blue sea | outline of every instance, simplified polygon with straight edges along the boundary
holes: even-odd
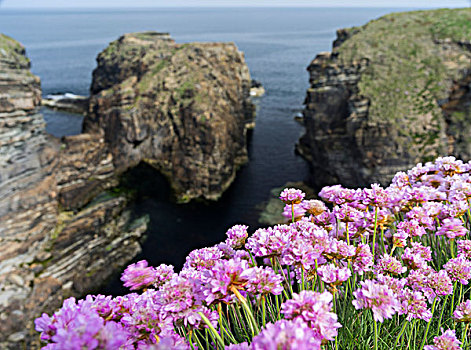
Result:
[[[258,227],[259,205],[270,198],[270,189],[282,186],[289,181],[301,181],[307,179],[310,171],[305,161],[294,153],[295,144],[304,131],[293,117],[302,111],[308,80],[307,65],[320,52],[330,50],[338,28],[361,25],[384,14],[407,9],[313,8],[209,8],[89,10],[9,10],[0,8],[0,32],[8,35],[23,43],[32,62],[32,71],[41,78],[43,94],[70,92],[87,96],[97,54],[123,33],[153,30],[170,33],[177,42],[208,41],[234,42],[243,51],[253,78],[261,82],[267,91],[266,95],[256,101],[258,108],[256,126],[249,138],[249,163],[240,170],[234,183],[218,203],[194,203],[179,205],[172,202],[168,184],[162,177],[147,167],[141,167],[130,173],[130,177],[140,178],[134,186],[137,191],[137,199],[132,209],[135,216],[148,214],[151,220],[143,252],[135,260],[146,259],[153,264],[170,263],[180,267],[189,251],[216,243],[224,239],[224,232],[235,223],[249,224],[251,232]],[[43,109],[49,132],[57,137],[80,133],[82,117]],[[116,279],[100,292],[116,294],[122,292]]]

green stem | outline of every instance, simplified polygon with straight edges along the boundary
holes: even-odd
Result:
[[[202,312],[198,312],[198,313],[202,319],[206,324],[211,331],[214,337],[219,341],[223,349],[224,347],[224,342],[219,334],[213,326],[209,320]]]
[[[465,329],[462,335],[462,339],[461,341],[463,350],[464,349],[466,349],[465,344],[465,343],[467,339],[467,333],[469,325],[469,322],[467,322],[465,328]]]
[[[265,296],[262,296],[262,323],[264,329],[266,325],[266,303]]]
[[[438,331],[440,330],[441,324],[442,319],[444,311],[446,307],[447,300],[449,296],[450,295],[446,295],[445,298],[441,311],[439,320],[437,330]]]
[[[376,238],[377,226],[378,208],[379,207],[375,207],[375,214],[374,225],[373,240],[372,253],[373,259],[374,261],[375,253],[375,244]]]
[[[378,350],[378,331],[377,322],[376,320],[372,320],[374,321],[374,350]]]
[[[218,323],[219,321],[219,325],[221,332],[221,336],[222,342],[224,345],[224,330],[222,318],[222,308],[220,302],[217,307],[219,316]]]
[[[241,303],[247,314],[248,319],[251,329],[253,337],[254,336],[260,331],[259,328],[258,324],[254,317],[252,312],[249,307],[246,300],[235,287],[232,286],[230,290],[234,293]]]
[[[420,350],[421,350],[424,348],[425,344],[427,341],[427,336],[430,326],[430,325],[432,321],[435,308],[437,300],[437,297],[435,297],[434,300],[432,307],[431,314],[432,312],[432,316],[428,322],[426,328],[425,333],[423,337],[423,340],[421,344]]]
[[[399,334],[396,339],[395,346],[396,349],[398,343],[404,332],[408,324],[407,320],[406,319],[403,323],[403,326]]]

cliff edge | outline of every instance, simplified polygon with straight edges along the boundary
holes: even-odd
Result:
[[[309,65],[310,87],[307,92],[303,120],[306,132],[296,148],[311,163],[314,173],[312,180],[317,187],[337,183],[350,187],[365,186],[374,182],[386,185],[396,172],[409,168],[417,163],[433,159],[439,155],[450,154],[464,160],[471,159],[471,8],[462,9],[423,11],[390,14],[372,21],[361,27],[339,30],[331,53],[320,53]]]
[[[146,229],[146,220],[133,220],[126,208],[127,198],[110,194],[105,191],[116,184],[115,173],[111,154],[101,136],[85,134],[58,139],[46,134],[44,118],[39,112],[41,97],[40,79],[30,72],[30,61],[26,58],[24,47],[9,37],[0,34],[0,318],[0,349],[35,349],[39,340],[34,328],[33,320],[43,312],[51,312],[62,304],[63,299],[70,296],[80,297],[96,288],[141,251],[139,240]]]

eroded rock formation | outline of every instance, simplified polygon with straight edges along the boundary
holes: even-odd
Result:
[[[44,119],[38,112],[41,97],[40,80],[29,71],[29,61],[26,57],[24,48],[12,39],[0,34],[0,349],[34,348],[33,340],[37,340],[32,321],[44,311],[52,311],[60,305],[66,296],[80,296],[96,288],[115,271],[120,268],[140,251],[139,239],[146,228],[146,219],[133,221],[125,208],[126,198],[103,192],[116,184],[112,155],[108,150],[103,138],[99,134],[74,136],[59,140],[46,134]]]
[[[338,30],[332,53],[320,53],[309,66],[310,84],[305,102],[304,121],[306,131],[297,148],[313,166],[312,182],[318,187],[338,183],[351,187],[366,186],[374,181],[386,185],[396,172],[412,167],[416,163],[433,159],[439,155],[452,154],[463,160],[471,159],[471,110],[470,106],[471,56],[471,25],[466,26],[461,23],[471,23],[471,9],[421,11],[388,15],[358,28]]]
[[[177,44],[166,34],[150,32],[127,34],[112,43],[97,58],[98,65],[93,74],[89,112],[84,122],[84,132],[102,134],[112,154],[115,168],[121,172],[144,161],[155,167],[168,177],[178,200],[187,201],[194,198],[217,199],[233,180],[238,167],[247,161],[246,138],[247,126],[253,122],[254,108],[249,98],[251,84],[250,75],[243,56],[232,43],[201,43]]]

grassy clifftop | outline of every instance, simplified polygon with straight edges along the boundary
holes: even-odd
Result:
[[[368,97],[371,102],[369,120],[394,122],[403,119],[413,122],[417,116],[427,114],[438,123],[442,113],[439,106],[448,97],[454,81],[461,79],[466,70],[471,70],[471,8],[462,9],[406,12],[386,15],[363,26],[349,29],[350,37],[334,50],[339,56],[339,62],[346,64],[368,57],[370,64],[359,83],[360,94]]]
[[[13,39],[5,35],[0,33],[0,60],[13,64],[15,61],[18,66],[17,68],[25,67],[29,67],[29,59],[25,55],[25,49],[20,43]]]

